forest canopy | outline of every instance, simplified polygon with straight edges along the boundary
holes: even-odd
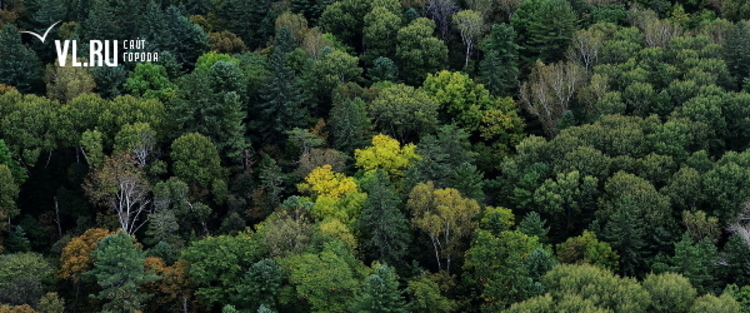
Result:
[[[750,313],[750,6],[742,0],[675,1],[565,0],[0,0],[0,312],[239,312],[256,313],[417,312]],[[120,51],[97,65],[91,51]]]

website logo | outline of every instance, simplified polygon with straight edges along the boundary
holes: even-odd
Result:
[[[115,67],[121,64],[121,62],[131,63],[158,62],[159,56],[159,52],[149,52],[145,51],[146,41],[141,39],[133,40],[89,40],[88,45],[89,50],[88,57],[88,62],[80,62],[78,55],[78,40],[55,40],[55,46],[57,54],[58,66],[65,67],[68,62],[68,57],[70,56],[72,67]],[[50,31],[62,21],[57,21],[46,30],[43,36],[31,31],[20,31],[20,33],[27,33],[34,36],[44,43]],[[120,46],[124,51],[121,55],[119,51]]]

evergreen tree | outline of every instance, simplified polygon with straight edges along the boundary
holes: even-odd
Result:
[[[330,113],[329,126],[331,130],[332,140],[332,144],[335,149],[351,154],[356,149],[364,148],[368,144],[371,137],[372,125],[366,111],[366,103],[359,98],[353,99],[345,99],[336,101]]]
[[[152,296],[138,289],[142,284],[158,280],[159,276],[151,272],[147,272],[144,267],[145,253],[141,250],[140,246],[132,237],[121,231],[116,234],[107,236],[99,242],[91,255],[96,261],[92,270],[87,273],[95,277],[102,290],[95,296],[101,300],[109,300],[104,305],[104,309],[110,312],[117,312],[130,313],[137,310],[141,310],[143,302]]]
[[[518,88],[518,82],[517,78],[519,71],[516,64],[518,59],[517,45],[515,43],[516,33],[512,27],[506,24],[496,24],[492,26],[490,34],[481,41],[479,46],[485,54],[483,59],[479,62],[479,79],[494,96],[503,97],[513,96]]]
[[[245,81],[240,69],[235,63],[220,61],[213,64],[208,71],[197,70],[190,74],[183,77],[180,83],[180,91],[178,97],[173,100],[173,104],[169,108],[171,114],[177,125],[177,133],[183,133],[198,132],[211,138],[216,144],[222,158],[230,164],[239,164],[242,152],[248,145],[244,139],[245,127],[243,121],[246,116],[242,99],[245,95],[244,88]]]
[[[381,265],[375,272],[366,279],[362,294],[355,299],[351,307],[351,312],[362,313],[404,313],[408,312],[402,295],[402,291],[398,290],[398,277],[392,269],[386,265]]]
[[[566,0],[534,0],[522,2],[511,18],[511,24],[518,34],[516,41],[522,48],[525,65],[530,66],[538,59],[545,63],[558,61],[564,59],[564,53],[576,28],[577,17],[570,3]]]
[[[301,81],[287,63],[287,57],[284,50],[289,50],[288,46],[284,44],[279,44],[274,49],[269,65],[270,74],[260,88],[260,94],[263,102],[259,104],[259,118],[255,121],[254,128],[259,129],[265,142],[280,142],[286,132],[296,127],[305,128],[310,122],[309,110],[304,107],[304,92]],[[282,28],[282,33],[289,32],[288,28]]]
[[[393,265],[402,264],[409,241],[409,230],[407,220],[399,208],[401,202],[388,177],[382,170],[371,174],[362,185],[363,190],[368,193],[362,209],[361,215],[357,222],[362,234],[362,244],[372,259]]]
[[[249,268],[240,282],[236,287],[237,292],[232,301],[237,304],[239,308],[243,308],[251,310],[263,306],[270,309],[276,307],[277,298],[281,289],[283,273],[278,264],[272,259],[263,259],[254,264]]]
[[[91,72],[92,72],[96,86],[94,90],[103,98],[108,99],[114,98],[122,94],[123,90],[123,85],[126,81],[128,77],[128,72],[123,65],[119,65],[115,67],[104,66],[102,67],[94,67]]]
[[[11,24],[6,24],[0,30],[0,84],[12,86],[24,93],[28,93],[36,91],[41,87],[41,74],[42,74],[38,57],[31,49],[22,44],[21,35],[16,27]]]
[[[750,27],[747,21],[740,21],[735,24],[723,46],[723,56],[729,70],[739,82],[750,76],[750,56],[743,52],[750,50]]]
[[[398,69],[395,63],[390,59],[386,57],[380,57],[374,59],[372,68],[368,70],[367,75],[373,82],[388,81],[394,82],[398,82]]]

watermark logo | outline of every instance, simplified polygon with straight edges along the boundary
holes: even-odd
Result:
[[[61,22],[62,21],[57,21],[48,28],[45,32],[43,36],[41,36],[38,34],[34,32],[28,31],[20,31],[20,33],[27,33],[32,35],[39,39],[42,43],[44,43],[48,34],[57,24]]]
[[[78,56],[78,44],[77,40],[55,40],[55,46],[57,54],[58,65],[65,68],[70,54],[71,66],[76,67],[116,67],[122,62],[132,63],[153,62],[158,62],[159,56],[159,52],[150,52],[144,51],[146,44],[145,40],[139,39],[133,40],[89,40],[89,55],[88,62],[80,62]],[[57,21],[48,28],[42,37],[37,33],[29,31],[20,31],[20,33],[26,33],[34,36],[44,43],[50,31],[62,21]],[[121,46],[124,52],[120,55],[118,50]]]

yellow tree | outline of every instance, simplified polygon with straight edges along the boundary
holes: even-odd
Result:
[[[91,256],[91,252],[95,249],[97,243],[106,236],[112,234],[109,230],[97,228],[93,228],[86,231],[83,235],[73,238],[63,249],[60,259],[60,270],[57,276],[63,279],[71,279],[75,284],[79,282],[83,273],[91,269],[94,261]]]
[[[415,226],[426,233],[430,239],[439,269],[449,272],[451,263],[454,258],[459,257],[463,254],[462,247],[463,239],[469,236],[477,225],[473,218],[480,212],[480,207],[475,200],[462,197],[459,191],[452,188],[436,189],[431,181],[426,183],[420,183],[412,189],[407,204],[413,215],[412,222]]]
[[[310,193],[315,203],[315,208],[313,214],[316,218],[325,219],[330,218],[337,219],[348,225],[358,216],[363,202],[366,197],[364,193],[360,192],[356,183],[353,178],[340,173],[333,172],[331,165],[326,164],[320,167],[313,169],[309,175],[305,178],[305,182],[298,185],[299,191]]]
[[[355,149],[355,163],[358,168],[368,171],[382,170],[389,174],[391,180],[399,180],[403,175],[404,169],[413,164],[421,158],[416,152],[416,145],[412,144],[401,145],[398,141],[387,135],[379,134],[372,138],[372,146],[365,149]]]

